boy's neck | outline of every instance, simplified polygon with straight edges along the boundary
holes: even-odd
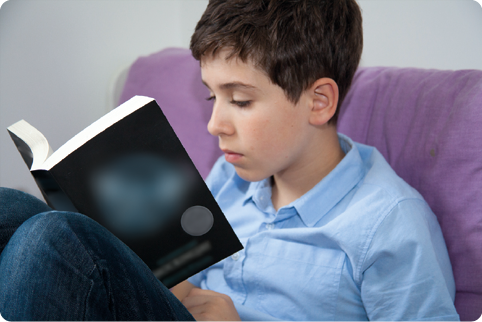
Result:
[[[314,187],[318,183],[335,168],[345,155],[340,146],[335,126],[331,126],[321,135],[319,140],[315,140],[311,146],[299,160],[287,169],[281,172],[275,174],[272,178],[272,204],[276,210],[289,204],[299,198]]]

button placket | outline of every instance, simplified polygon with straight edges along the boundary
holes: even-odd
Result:
[[[237,261],[240,257],[240,256],[239,252],[235,253],[230,257],[235,261]]]
[[[231,294],[232,300],[242,304],[246,299],[247,294],[244,285],[242,278],[243,272],[243,257],[244,259],[243,251],[239,251],[239,252],[232,254],[224,264],[224,277],[226,281],[233,291],[234,292]]]

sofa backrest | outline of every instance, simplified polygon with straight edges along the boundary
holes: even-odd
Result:
[[[380,151],[399,175],[422,194],[436,215],[442,228],[452,264],[456,285],[455,305],[462,320],[476,320],[482,313],[482,71],[474,70],[448,71],[418,69],[377,67],[360,69],[356,74],[349,92],[340,110],[338,131],[347,135],[356,141],[374,146]]]

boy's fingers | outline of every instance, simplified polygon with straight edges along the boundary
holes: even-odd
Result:
[[[171,288],[171,291],[181,302],[183,298],[184,299],[195,286],[186,280],[182,282]]]
[[[182,302],[183,305],[187,308],[204,305],[210,303],[214,305],[223,305],[230,302],[232,302],[223,297],[217,296],[192,296],[190,297],[186,297]]]
[[[239,316],[230,297],[224,294],[223,294],[208,290],[194,289],[183,299],[182,303],[196,320],[205,320],[209,321],[216,320],[224,321],[229,320],[235,320],[239,321]]]
[[[206,304],[209,300],[209,297],[205,296],[188,296],[183,299],[182,304],[188,309],[198,306]]]
[[[197,315],[198,315],[205,312],[205,307],[202,305],[198,306],[196,306],[189,309],[189,313],[194,316]]]
[[[194,288],[189,292],[188,297],[191,296],[223,296],[224,294],[209,290],[205,290],[200,288]]]

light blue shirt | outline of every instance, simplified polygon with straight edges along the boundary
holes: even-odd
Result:
[[[220,157],[206,182],[243,245],[243,250],[190,278],[190,282],[200,287],[229,295],[243,320],[436,320],[455,320],[460,319],[454,308],[455,284],[445,243],[436,218],[420,194],[399,178],[375,148],[356,143],[340,133],[339,141],[346,155],[333,171],[302,197],[276,211],[272,206],[270,179],[257,182],[246,182],[237,175],[233,166]]]

